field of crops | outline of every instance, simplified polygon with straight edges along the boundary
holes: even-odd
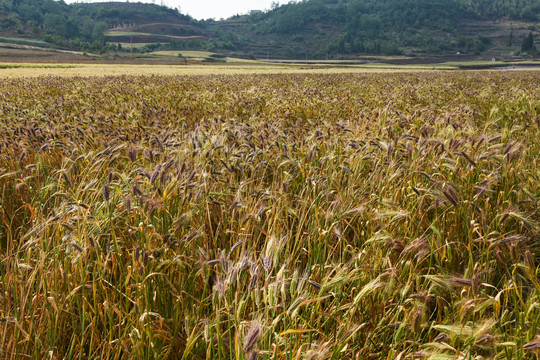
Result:
[[[0,79],[7,78],[58,76],[71,77],[76,76],[89,77],[97,75],[104,76],[123,76],[127,75],[144,76],[172,76],[227,75],[315,74],[371,73],[391,72],[416,72],[438,70],[456,70],[459,66],[455,64],[415,65],[399,65],[368,63],[363,65],[305,64],[264,63],[251,60],[229,59],[227,63],[209,64],[195,64],[184,65],[183,60],[177,57],[177,61],[182,61],[182,65],[157,65],[153,63],[145,65],[117,64],[112,63],[106,64],[88,64],[56,63],[52,64],[42,63],[0,63]],[[156,61],[148,58],[151,63]]]
[[[540,342],[540,163],[540,72],[454,72],[414,74],[333,74],[117,77],[2,79],[0,89],[0,359],[278,359],[539,359]]]

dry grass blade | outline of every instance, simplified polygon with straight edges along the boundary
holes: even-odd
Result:
[[[540,338],[538,338],[524,345],[523,348],[525,350],[536,350],[540,349]]]

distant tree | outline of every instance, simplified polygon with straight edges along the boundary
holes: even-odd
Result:
[[[95,22],[91,20],[86,19],[83,21],[81,21],[80,26],[80,35],[83,40],[88,41],[92,40],[93,38],[93,34]]]
[[[53,32],[58,35],[62,35],[63,36],[67,34],[68,30],[68,19],[64,14],[48,13],[43,17],[43,26],[48,30]]]
[[[7,17],[0,18],[0,28],[13,28],[17,26],[17,25],[21,23],[21,20],[18,14],[14,13],[10,13]]]
[[[105,42],[106,38],[105,33],[108,29],[108,25],[104,22],[96,22],[93,28],[92,35],[92,39],[103,42]]]
[[[533,36],[531,31],[528,36],[523,39],[521,49],[522,52],[530,52],[534,47],[534,41]]]
[[[18,7],[18,11],[24,21],[28,22],[31,21],[35,21],[36,23],[40,23],[42,19],[43,15],[40,11],[38,7],[27,4],[22,4]]]
[[[538,14],[539,14],[540,7],[540,3],[536,1],[536,2],[527,5],[522,8],[520,14],[521,18],[525,20],[532,21],[537,21],[539,18]]]
[[[13,7],[13,5],[11,1],[5,0],[0,0],[0,12],[5,13],[7,13],[11,11]]]

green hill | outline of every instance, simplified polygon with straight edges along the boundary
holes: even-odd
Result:
[[[333,58],[337,54],[418,54],[422,55],[467,53],[476,54],[492,51],[505,52],[520,49],[522,39],[531,31],[536,34],[540,11],[540,1],[484,0],[471,1],[461,0],[308,0],[276,7],[271,11],[236,17],[220,22],[207,22],[208,26],[217,32],[222,31],[233,33],[238,37],[237,47],[258,56],[265,56],[321,59],[327,57]]]
[[[208,31],[201,26],[189,16],[181,14],[177,10],[153,4],[133,3],[117,3],[113,2],[84,4],[80,3],[70,5],[52,0],[0,0],[0,35],[5,37],[36,38],[68,48],[99,53],[118,49],[110,43],[125,41],[137,43],[143,42],[147,43],[168,42],[186,38],[208,41]]]
[[[402,55],[423,56],[464,54],[470,55],[535,54],[535,39],[538,35],[540,16],[540,0],[305,0],[282,5],[265,12],[253,12],[249,15],[237,16],[221,21],[197,21],[177,10],[153,4],[115,2],[66,5],[63,1],[45,0],[0,0],[0,37],[12,39],[39,40],[64,48],[92,52],[109,52],[124,49],[127,44],[139,51],[166,50],[208,50],[229,54],[276,58],[317,59],[353,58],[363,55]]]

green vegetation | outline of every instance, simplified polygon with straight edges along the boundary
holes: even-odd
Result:
[[[33,39],[29,39],[23,38],[0,37],[0,43],[14,44],[31,46],[44,47],[51,47],[51,44],[43,41]]]
[[[0,0],[0,31],[7,37],[17,36],[35,38],[67,48],[88,52],[101,53],[121,50],[107,42],[122,43],[130,42],[155,44],[154,48],[144,50],[201,50],[222,52],[227,54],[240,53],[244,56],[307,59],[339,59],[340,55],[370,54],[375,55],[428,55],[465,53],[470,54],[481,54],[494,48],[500,52],[502,35],[504,53],[518,52],[519,48],[511,49],[514,35],[521,37],[528,26],[536,33],[540,10],[540,0],[499,0],[495,1],[441,0],[307,0],[276,6],[271,10],[219,21],[210,20],[198,22],[176,10],[154,4],[132,3],[78,3],[70,5],[52,0]],[[534,53],[532,48],[521,53]],[[513,28],[513,22],[518,23],[517,28]],[[499,34],[508,31],[508,36]]]
[[[514,34],[521,37],[524,29],[512,29],[511,21],[529,24],[536,34],[540,10],[540,0],[500,0],[496,1],[438,0],[307,0],[276,6],[271,10],[246,16],[238,16],[222,21],[211,20],[198,22],[176,10],[154,4],[132,3],[79,3],[70,5],[52,0],[0,0],[0,30],[8,35],[34,38],[63,47],[88,52],[101,53],[120,50],[106,42],[122,43],[131,42],[157,44],[143,51],[162,50],[199,50],[240,53],[244,56],[314,59],[338,59],[339,55],[380,54],[394,55],[406,53],[416,55],[453,54],[457,52],[480,54],[501,45],[493,42],[493,34],[508,31],[505,52],[520,49],[511,49]],[[533,53],[532,48],[521,53]]]
[[[478,54],[484,52],[491,44],[490,33],[461,33],[471,23],[481,21],[514,20],[535,22],[539,20],[540,1],[523,1],[519,2],[507,0],[495,1],[436,0],[388,0],[380,1],[358,0],[312,0],[289,3],[265,13],[259,13],[222,22],[208,24],[219,29],[226,29],[234,26],[242,30],[235,32],[238,37],[237,47],[246,50],[270,41],[280,44],[292,44],[289,48],[281,49],[277,56],[304,57],[308,52],[313,58],[320,59],[340,53],[345,54],[401,54],[405,50],[422,54],[456,53],[458,51]],[[306,41],[311,43],[303,46]]]
[[[176,10],[152,4],[119,4],[111,3],[77,4],[68,5],[63,2],[51,0],[0,0],[0,13],[6,15],[0,18],[0,30],[11,31],[22,36],[36,37],[46,42],[82,51],[101,53],[116,50],[111,46],[106,45],[106,32],[111,25],[127,22],[132,22],[136,19],[155,20],[155,19],[172,18],[189,22],[191,18],[181,14]]]
[[[182,14],[177,10],[154,4],[140,3],[130,3],[128,4],[116,2],[104,2],[100,3],[79,3],[71,5],[74,13],[80,16],[92,19],[96,21],[106,21],[112,23],[127,23],[132,22],[136,19],[144,19],[148,22],[154,22],[172,18],[189,22],[194,21],[190,16]]]
[[[527,53],[536,53],[536,48],[534,44],[533,35],[531,31],[528,36],[524,38],[522,43],[521,50],[522,52]]]
[[[0,84],[0,356],[4,359],[37,358],[132,359],[457,359],[538,359],[540,320],[540,171],[538,165],[540,129],[539,72],[454,72],[450,73],[155,77],[115,77],[4,79]]]
[[[0,3],[0,12],[5,15],[0,21],[0,29],[9,30],[13,31],[22,36],[30,36],[37,37],[46,42],[53,43],[63,46],[74,46],[81,50],[101,51],[106,50],[103,34],[107,27],[105,23],[101,23],[85,18],[81,18],[74,16],[70,13],[70,7],[63,2],[51,0],[2,0]]]

